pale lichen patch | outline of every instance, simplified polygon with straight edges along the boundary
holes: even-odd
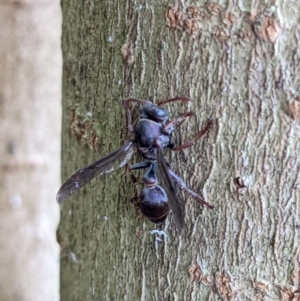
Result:
[[[275,17],[276,16],[269,16],[263,12],[261,12],[256,15],[254,19],[254,29],[257,35],[261,38],[266,41],[271,41],[273,44],[277,39],[282,30],[280,25],[278,21]],[[252,14],[252,19],[255,14]]]
[[[178,5],[173,6],[175,7],[168,7],[165,14],[166,19],[167,23],[168,26],[174,28],[182,28],[184,23],[184,21],[186,18],[185,14],[183,12],[178,6]]]
[[[122,46],[121,51],[123,59],[124,64],[128,65],[132,65],[134,61],[134,51],[133,46],[131,42],[128,42]]]
[[[201,22],[205,21],[205,14],[203,10],[198,7],[194,5],[190,6],[186,8],[180,8],[178,4],[177,4],[172,7],[168,7],[165,14],[167,25],[172,28],[181,29],[186,31],[193,36],[196,36],[200,34],[202,29]]]
[[[83,120],[83,118],[77,116],[76,110],[71,110],[70,117],[70,130],[72,135],[76,137],[79,142],[83,145],[87,143],[92,150],[97,150],[99,143],[99,139],[96,134],[95,130],[93,126],[93,121]]]
[[[223,11],[223,10],[222,6],[215,2],[207,2],[206,5],[207,8],[210,13],[214,15],[220,15]]]
[[[199,7],[192,5],[187,8],[187,12],[188,18],[192,19],[192,18],[196,19],[200,21],[200,20],[204,20],[205,18],[205,14]]]
[[[282,301],[298,301],[300,298],[300,292],[294,290],[294,287],[290,286],[286,286],[282,288],[280,288],[280,290]]]
[[[227,13],[226,13],[223,19],[223,21],[227,26],[231,26],[236,22],[237,18],[233,13],[229,12]]]
[[[296,120],[300,120],[300,100],[299,98],[294,100],[290,103],[289,108],[289,112],[291,117]]]
[[[269,289],[268,285],[262,282],[253,282],[253,285],[254,289],[260,293],[266,293]]]
[[[199,267],[200,266],[198,266],[194,264],[195,265],[192,265],[189,269],[189,273],[188,271],[189,276],[192,281],[202,281],[203,277],[203,275]]]
[[[219,293],[222,297],[227,299],[230,300],[234,299],[236,296],[237,292],[234,287],[234,280],[230,278],[227,274],[222,273],[218,273],[215,278],[216,285]]]
[[[227,300],[233,300],[237,295],[237,289],[234,284],[235,284],[234,279],[232,279],[228,274],[222,273],[218,273],[214,275],[216,276],[209,275],[205,275],[201,270],[199,266],[195,264],[193,264],[189,269],[188,273],[191,280],[197,282],[201,282],[203,285],[208,286],[212,286],[216,287],[218,293],[221,297],[226,299]]]
[[[216,28],[214,31],[214,36],[220,41],[224,42],[228,40],[229,38],[229,34],[228,36],[224,29],[219,27],[220,28]]]
[[[224,42],[237,35],[231,34],[231,30],[238,33],[238,37],[245,41],[249,41],[252,36],[253,30],[261,39],[274,43],[277,39],[282,30],[278,20],[273,12],[271,13],[266,10],[259,11],[257,10],[253,10],[249,13],[242,13],[241,15],[237,15],[230,11],[225,11],[225,9],[217,3],[213,2],[208,2],[202,8],[195,5],[188,6],[187,8],[182,7],[177,3],[172,7],[168,7],[165,14],[167,25],[172,28],[183,30],[187,32],[193,37],[199,37],[202,32],[207,31],[216,37],[219,41]],[[215,26],[215,18],[221,16],[224,25],[223,27]]]
[[[200,32],[200,25],[199,21],[192,19],[187,19],[186,21],[185,19],[184,26],[188,33],[192,34],[190,35],[196,34]]]

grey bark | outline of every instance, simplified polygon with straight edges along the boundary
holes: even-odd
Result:
[[[289,2],[273,5],[271,1],[242,3],[231,2],[226,6],[223,2],[171,3],[167,1],[128,2],[118,1],[80,2],[63,0],[63,40],[64,62],[63,89],[63,180],[76,170],[115,149],[127,139],[124,114],[120,104],[122,98],[132,97],[157,101],[178,95],[193,97],[193,102],[186,106],[176,105],[168,107],[173,116],[183,111],[194,110],[198,120],[182,124],[173,138],[179,144],[193,136],[209,118],[214,119],[214,125],[208,136],[183,153],[187,163],[176,153],[165,153],[173,169],[194,189],[203,193],[205,199],[216,207],[212,210],[204,209],[193,199],[186,196],[186,225],[182,235],[178,236],[171,212],[163,228],[167,235],[162,242],[158,242],[150,233],[154,226],[137,213],[130,201],[134,191],[129,178],[123,170],[95,180],[64,204],[59,235],[62,250],[61,295],[64,300],[296,300],[299,295],[299,162],[300,145],[299,136],[299,59],[298,54],[300,9],[290,9]]]
[[[60,104],[61,94],[61,58],[60,41],[61,13],[58,1],[1,1],[0,6],[0,151],[0,300],[47,301],[59,300],[59,246],[56,240],[56,230],[59,218],[59,208],[55,201],[55,191],[59,185],[60,177],[60,130],[61,108]]]

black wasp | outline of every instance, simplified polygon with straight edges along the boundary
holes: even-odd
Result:
[[[185,206],[177,191],[178,186],[184,190],[209,208],[214,208],[204,200],[203,197],[188,188],[181,178],[171,170],[163,155],[162,149],[167,148],[176,151],[184,149],[193,145],[211,126],[211,121],[209,121],[203,130],[191,141],[177,147],[170,143],[170,137],[175,125],[179,124],[189,117],[194,116],[194,112],[188,112],[180,115],[174,119],[169,120],[169,115],[167,110],[161,107],[161,105],[172,102],[179,101],[186,102],[191,100],[187,97],[177,97],[159,102],[157,105],[148,100],[128,99],[121,101],[126,112],[128,127],[131,137],[124,145],[88,166],[81,169],[76,172],[62,185],[57,194],[57,201],[60,203],[98,175],[105,174],[125,165],[132,157],[134,145],[137,148],[139,153],[146,161],[131,166],[131,170],[147,168],[144,178],[144,187],[141,192],[139,198],[139,203],[142,213],[154,223],[159,223],[165,220],[171,207],[174,214],[177,228],[180,233],[184,225],[184,218]],[[136,102],[140,104],[140,108],[139,119],[135,126],[132,125],[132,118],[129,106],[131,102]],[[165,190],[159,185],[156,175],[156,169],[157,167]]]

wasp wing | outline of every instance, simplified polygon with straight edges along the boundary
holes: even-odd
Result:
[[[185,207],[185,205],[183,201],[179,196],[177,193],[172,177],[169,172],[169,168],[166,161],[165,160],[161,148],[157,148],[157,163],[161,178],[163,183],[163,187],[164,187],[167,194],[171,209],[173,212],[178,232],[180,233],[184,225]]]
[[[83,168],[79,170],[69,177],[59,190],[56,197],[58,203],[62,203],[62,201],[76,192],[83,186],[97,176],[108,173],[118,168],[123,166],[131,159],[133,152],[133,142],[128,140],[123,146],[112,152],[106,156]]]

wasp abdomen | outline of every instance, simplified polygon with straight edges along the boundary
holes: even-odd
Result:
[[[155,223],[159,223],[164,221],[165,220],[170,209],[166,193],[165,192],[161,186],[155,185],[155,186],[143,188],[140,194],[140,208],[143,214],[151,221]]]

